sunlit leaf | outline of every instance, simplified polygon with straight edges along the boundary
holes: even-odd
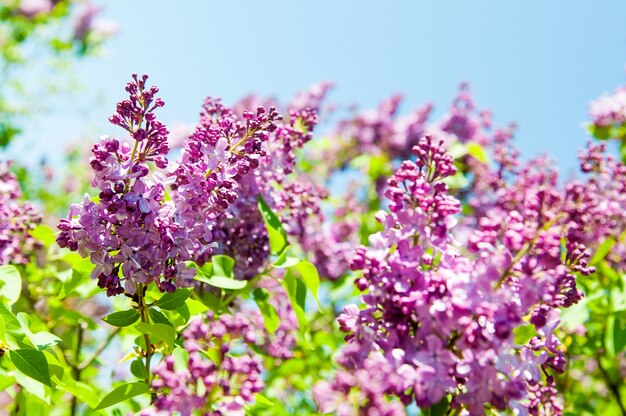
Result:
[[[18,270],[13,265],[4,265],[0,267],[0,297],[4,297],[7,301],[9,305],[13,305],[19,299],[22,285],[21,278]]]
[[[139,395],[148,393],[150,390],[148,385],[142,382],[136,382],[134,383],[129,383],[118,387],[104,397],[95,409],[96,410],[107,408],[114,405]]]
[[[280,221],[260,195],[259,194],[258,207],[264,219],[268,234],[270,245],[270,249],[272,254],[278,255],[286,248],[288,239],[287,240],[287,235]]]
[[[167,293],[162,296],[154,305],[164,310],[175,310],[184,304],[186,300],[190,297],[191,293],[191,289],[186,289],[179,288],[175,292],[171,293]]]
[[[113,326],[120,327],[124,327],[129,326],[135,323],[140,317],[140,313],[135,309],[130,309],[128,310],[116,312],[105,317],[103,320],[107,323]]]
[[[51,386],[51,382],[50,377],[48,363],[43,352],[37,350],[23,349],[9,351],[9,358],[16,368],[24,374],[48,386]]]

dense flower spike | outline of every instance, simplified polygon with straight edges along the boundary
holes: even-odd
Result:
[[[489,139],[485,131],[491,127],[491,112],[483,110],[475,114],[476,110],[475,104],[468,83],[462,83],[458,94],[453,101],[450,107],[449,112],[440,123],[441,130],[456,137],[460,142],[465,143],[472,141],[481,144],[485,144]]]
[[[133,81],[127,84],[128,99],[118,103],[116,114],[110,117],[111,123],[122,126],[129,134],[133,142],[129,143],[106,137],[92,148],[91,166],[94,172],[93,186],[99,189],[99,199],[95,201],[86,195],[82,203],[72,205],[68,217],[60,222],[58,227],[61,231],[57,239],[59,245],[80,253],[84,257],[89,255],[96,266],[91,275],[99,280],[98,285],[106,290],[109,296],[124,293],[135,294],[139,284],[155,282],[161,291],[173,291],[194,275],[186,267],[184,262],[191,259],[189,234],[175,221],[174,204],[165,201],[165,184],[160,174],[149,176],[151,162],[163,170],[167,165],[167,128],[154,116],[154,109],[163,106],[163,100],[154,97],[158,91],[157,87],[146,88],[147,75],[139,78],[134,74]]]
[[[429,138],[423,138],[413,149],[417,161],[405,161],[389,180],[385,195],[389,200],[389,213],[381,212],[377,217],[385,229],[370,238],[370,248],[358,248],[351,267],[364,273],[356,283],[363,292],[364,310],[349,305],[339,320],[341,329],[348,332],[350,354],[357,358],[355,368],[344,365],[353,375],[367,368],[366,362],[373,357],[386,362],[389,374],[380,390],[397,396],[406,403],[415,400],[420,407],[433,406],[448,394],[453,395],[452,406],[464,408],[472,415],[483,415],[486,406],[496,409],[514,408],[523,413],[542,414],[555,411],[554,390],[549,388],[551,381],[542,376],[542,372],[563,370],[564,356],[554,332],[559,322],[559,307],[572,305],[581,297],[571,272],[581,269],[578,259],[572,263],[561,261],[561,242],[566,222],[556,212],[559,200],[546,191],[554,178],[540,175],[529,169],[520,179],[519,188],[526,187],[528,196],[512,199],[512,193],[505,193],[469,240],[472,257],[461,251],[451,231],[461,206],[441,181],[456,172],[452,158]],[[528,318],[537,333],[528,344],[516,344],[513,336],[515,329],[526,324]],[[510,206],[524,208],[521,214],[513,210],[504,211],[507,199]],[[370,398],[360,401],[361,409],[368,409]],[[318,395],[318,402],[323,405],[325,399]],[[531,218],[537,225],[529,228]],[[576,245],[579,254],[584,246]]]
[[[11,164],[3,161],[0,165],[0,264],[23,264],[29,262],[28,258],[39,244],[29,233],[42,221],[41,216],[31,203],[18,201],[22,195],[16,176],[9,169]]]
[[[274,107],[268,110],[259,106],[255,112],[246,111],[240,118],[218,100],[207,98],[201,116],[200,124],[184,145],[177,166],[172,170],[171,177],[174,192],[172,196],[176,207],[177,219],[184,228],[190,231],[191,236],[203,244],[213,241],[211,229],[218,219],[238,198],[238,184],[248,172],[259,167],[259,159],[267,154],[262,144],[267,141],[270,133],[276,130],[276,124],[281,118]],[[211,250],[195,250],[197,254],[195,260],[201,264],[210,259]]]
[[[610,251],[606,255],[605,259],[612,268],[622,272],[626,270],[626,245],[623,237],[626,230],[626,166],[606,152],[605,144],[594,145],[590,144],[580,155],[580,161],[581,169],[587,176],[586,180],[573,181],[567,184],[565,190],[568,203],[567,212],[572,221],[571,238],[575,238],[586,246],[595,250],[601,244],[608,240],[612,243]],[[587,253],[581,252],[580,247],[570,247],[568,251],[568,258],[585,260],[589,257]],[[586,269],[586,262],[582,262],[582,270]]]
[[[273,106],[267,116],[262,106],[257,111],[257,117],[267,117],[255,120],[252,126],[253,132],[246,132],[243,128],[235,140],[225,126],[244,125],[245,118],[253,114],[245,111],[243,120],[237,117],[234,110],[225,106],[218,100],[207,99],[198,129],[183,148],[179,168],[173,173],[176,177],[174,200],[180,199],[179,212],[185,212],[188,206],[198,207],[195,197],[189,190],[203,194],[199,190],[206,185],[204,194],[217,199],[210,206],[212,213],[204,210],[202,216],[190,210],[186,217],[188,226],[195,227],[207,218],[216,217],[211,237],[221,243],[215,251],[236,258],[235,276],[240,279],[250,279],[262,270],[269,255],[269,246],[264,221],[258,209],[258,197],[262,197],[281,218],[288,233],[299,241],[310,237],[311,222],[317,221],[321,216],[321,200],[327,197],[327,191],[321,186],[301,181],[301,177],[290,176],[294,171],[296,160],[296,151],[302,148],[312,137],[312,131],[318,121],[317,113],[308,107],[300,107],[309,103],[319,106],[321,97],[329,87],[325,86],[308,94],[304,94],[298,105],[292,104],[288,117],[282,121]],[[212,183],[207,175],[205,166],[209,163],[191,155],[194,150],[205,146],[208,150],[217,139],[204,139],[204,144],[199,143],[200,135],[206,135],[209,130],[225,139],[221,141],[224,165],[243,163],[243,167],[231,168],[229,174],[211,171]],[[262,101],[250,95],[232,108],[240,109]],[[246,142],[246,151],[232,153],[229,149],[237,140]],[[192,168],[197,163],[199,168]]]

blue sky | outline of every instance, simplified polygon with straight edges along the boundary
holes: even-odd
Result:
[[[92,137],[118,133],[105,120],[124,93],[123,88],[132,72],[147,73],[160,88],[167,105],[161,112],[164,122],[195,122],[204,95],[220,96],[229,103],[250,92],[287,99],[311,83],[332,79],[337,85],[330,98],[334,102],[368,108],[395,92],[405,93],[404,111],[429,100],[434,103],[437,115],[445,111],[461,80],[471,82],[478,106],[493,109],[496,125],[514,121],[520,125],[516,141],[526,155],[549,151],[566,172],[576,167],[576,151],[588,139],[580,124],[585,121],[588,101],[626,81],[624,70],[626,51],[626,1],[527,1],[523,2],[463,1],[276,1],[193,1],[137,0],[101,2],[105,17],[119,22],[120,34],[107,44],[103,56],[76,65],[74,72],[86,90],[71,100],[57,100],[55,112],[35,119],[14,152],[29,151],[29,155],[54,152],[60,144],[83,133]]]

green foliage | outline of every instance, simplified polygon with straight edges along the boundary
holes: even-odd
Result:
[[[274,306],[268,301],[269,297],[267,290],[260,288],[255,288],[253,292],[253,298],[260,310],[262,314],[264,321],[265,327],[270,334],[274,333],[278,328],[280,324],[280,319],[278,315]]]
[[[191,295],[191,289],[178,289],[172,293],[166,293],[154,304],[163,310],[175,310],[181,307],[185,302]]]
[[[450,402],[450,398],[446,396],[442,398],[439,402],[429,407],[422,410],[422,414],[425,416],[443,416],[448,414],[449,406]]]
[[[269,238],[271,255],[279,255],[284,251],[288,244],[287,241],[287,235],[278,217],[274,214],[269,206],[263,199],[261,196],[259,196],[258,207],[262,215],[265,222]]]
[[[124,327],[129,326],[133,324],[138,321],[140,317],[140,313],[135,309],[130,309],[128,310],[116,312],[107,316],[103,320],[107,323],[116,327]]]
[[[95,410],[104,409],[139,395],[145,394],[149,392],[149,386],[142,382],[135,382],[122,385],[116,388],[104,397],[96,407]]]
[[[150,324],[141,322],[133,327],[143,334],[149,335],[151,340],[161,341],[161,342],[165,343],[168,348],[172,349],[177,335],[176,331],[172,326],[162,323],[156,323]]]
[[[9,305],[13,305],[19,299],[22,285],[20,273],[14,266],[9,265],[0,266],[0,299],[3,297]]]
[[[48,363],[43,352],[31,349],[17,349],[9,351],[9,357],[11,361],[20,372],[29,377],[46,385],[51,387],[51,383],[49,371]]]

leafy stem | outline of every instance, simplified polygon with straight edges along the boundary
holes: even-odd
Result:
[[[81,371],[82,369],[79,365],[80,357],[83,341],[84,329],[82,323],[79,323],[77,327],[77,337],[76,346],[74,354],[73,364],[71,368],[73,377],[75,381],[80,381]],[[73,416],[76,414],[77,402],[77,397],[74,395],[72,395],[70,407],[70,412],[71,416]]]
[[[146,289],[144,284],[138,283],[137,286],[137,290],[138,294],[137,298],[138,308],[140,313],[141,321],[146,324],[149,324],[149,305],[146,304],[145,299],[145,295]],[[146,333],[143,334],[146,347],[144,352],[145,360],[145,366],[146,372],[145,383],[150,387],[150,367],[152,356],[154,352],[152,346],[149,335]],[[153,392],[151,396],[153,402],[156,396]]]

